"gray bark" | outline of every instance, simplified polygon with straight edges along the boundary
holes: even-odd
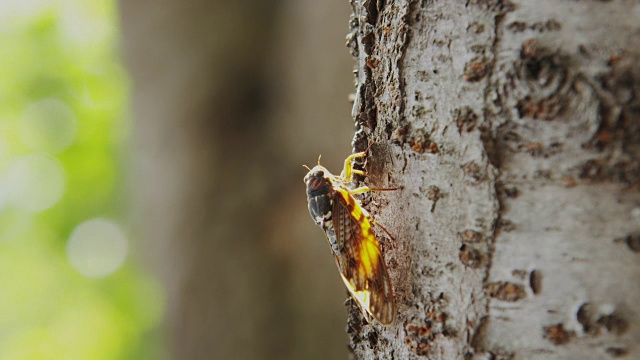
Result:
[[[385,256],[395,288],[398,314],[393,326],[368,325],[355,305],[350,313],[349,328],[352,349],[358,358],[433,359],[564,359],[640,358],[640,146],[640,4],[632,1],[396,1],[352,0],[350,45],[357,62],[357,91],[353,114],[358,130],[354,139],[354,151],[362,151],[370,142],[375,144],[367,161],[368,183],[378,186],[402,186],[403,191],[366,195],[363,202],[375,218],[397,236],[397,243],[385,243]]]

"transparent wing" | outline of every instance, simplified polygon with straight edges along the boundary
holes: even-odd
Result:
[[[393,292],[388,273],[381,252],[379,243],[371,228],[371,224],[366,215],[356,201],[346,190],[338,189],[333,204],[332,218],[336,239],[342,250],[335,256],[344,282],[350,292],[364,309],[382,324],[389,324],[393,321],[395,314],[395,308]]]

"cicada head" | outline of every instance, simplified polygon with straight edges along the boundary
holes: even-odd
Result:
[[[331,219],[332,203],[331,189],[332,190],[331,175],[324,167],[317,165],[308,172],[304,179],[306,186],[308,201],[308,205],[310,214],[315,223],[321,226],[327,221]]]
[[[328,194],[328,193],[331,188],[331,181],[329,177],[330,173],[323,167],[319,165],[317,165],[308,172],[304,178],[304,181],[306,185],[308,199],[316,196]]]

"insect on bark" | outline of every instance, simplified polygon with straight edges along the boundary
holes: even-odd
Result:
[[[319,164],[308,171],[304,179],[306,186],[309,212],[315,223],[323,229],[334,256],[343,281],[350,293],[363,310],[383,325],[391,324],[395,316],[395,306],[393,290],[378,240],[372,230],[372,224],[377,225],[393,239],[387,230],[375,222],[352,195],[372,191],[398,190],[396,188],[380,188],[362,187],[351,189],[348,186],[355,174],[366,175],[364,171],[354,169],[352,163],[354,159],[366,156],[366,151],[351,155],[345,161],[343,170],[340,176],[333,175]]]

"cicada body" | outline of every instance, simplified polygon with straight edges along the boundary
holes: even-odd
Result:
[[[304,178],[306,186],[309,211],[314,222],[323,229],[332,251],[342,278],[348,290],[362,308],[381,324],[387,325],[393,322],[395,315],[395,307],[393,290],[381,250],[380,244],[372,230],[372,221],[369,215],[359,204],[353,195],[371,190],[396,190],[394,189],[374,189],[366,187],[351,190],[348,186],[354,173],[365,174],[352,168],[351,161],[357,157],[362,157],[366,153],[357,153],[347,158],[343,172],[340,176],[335,176],[319,164],[310,170]]]

